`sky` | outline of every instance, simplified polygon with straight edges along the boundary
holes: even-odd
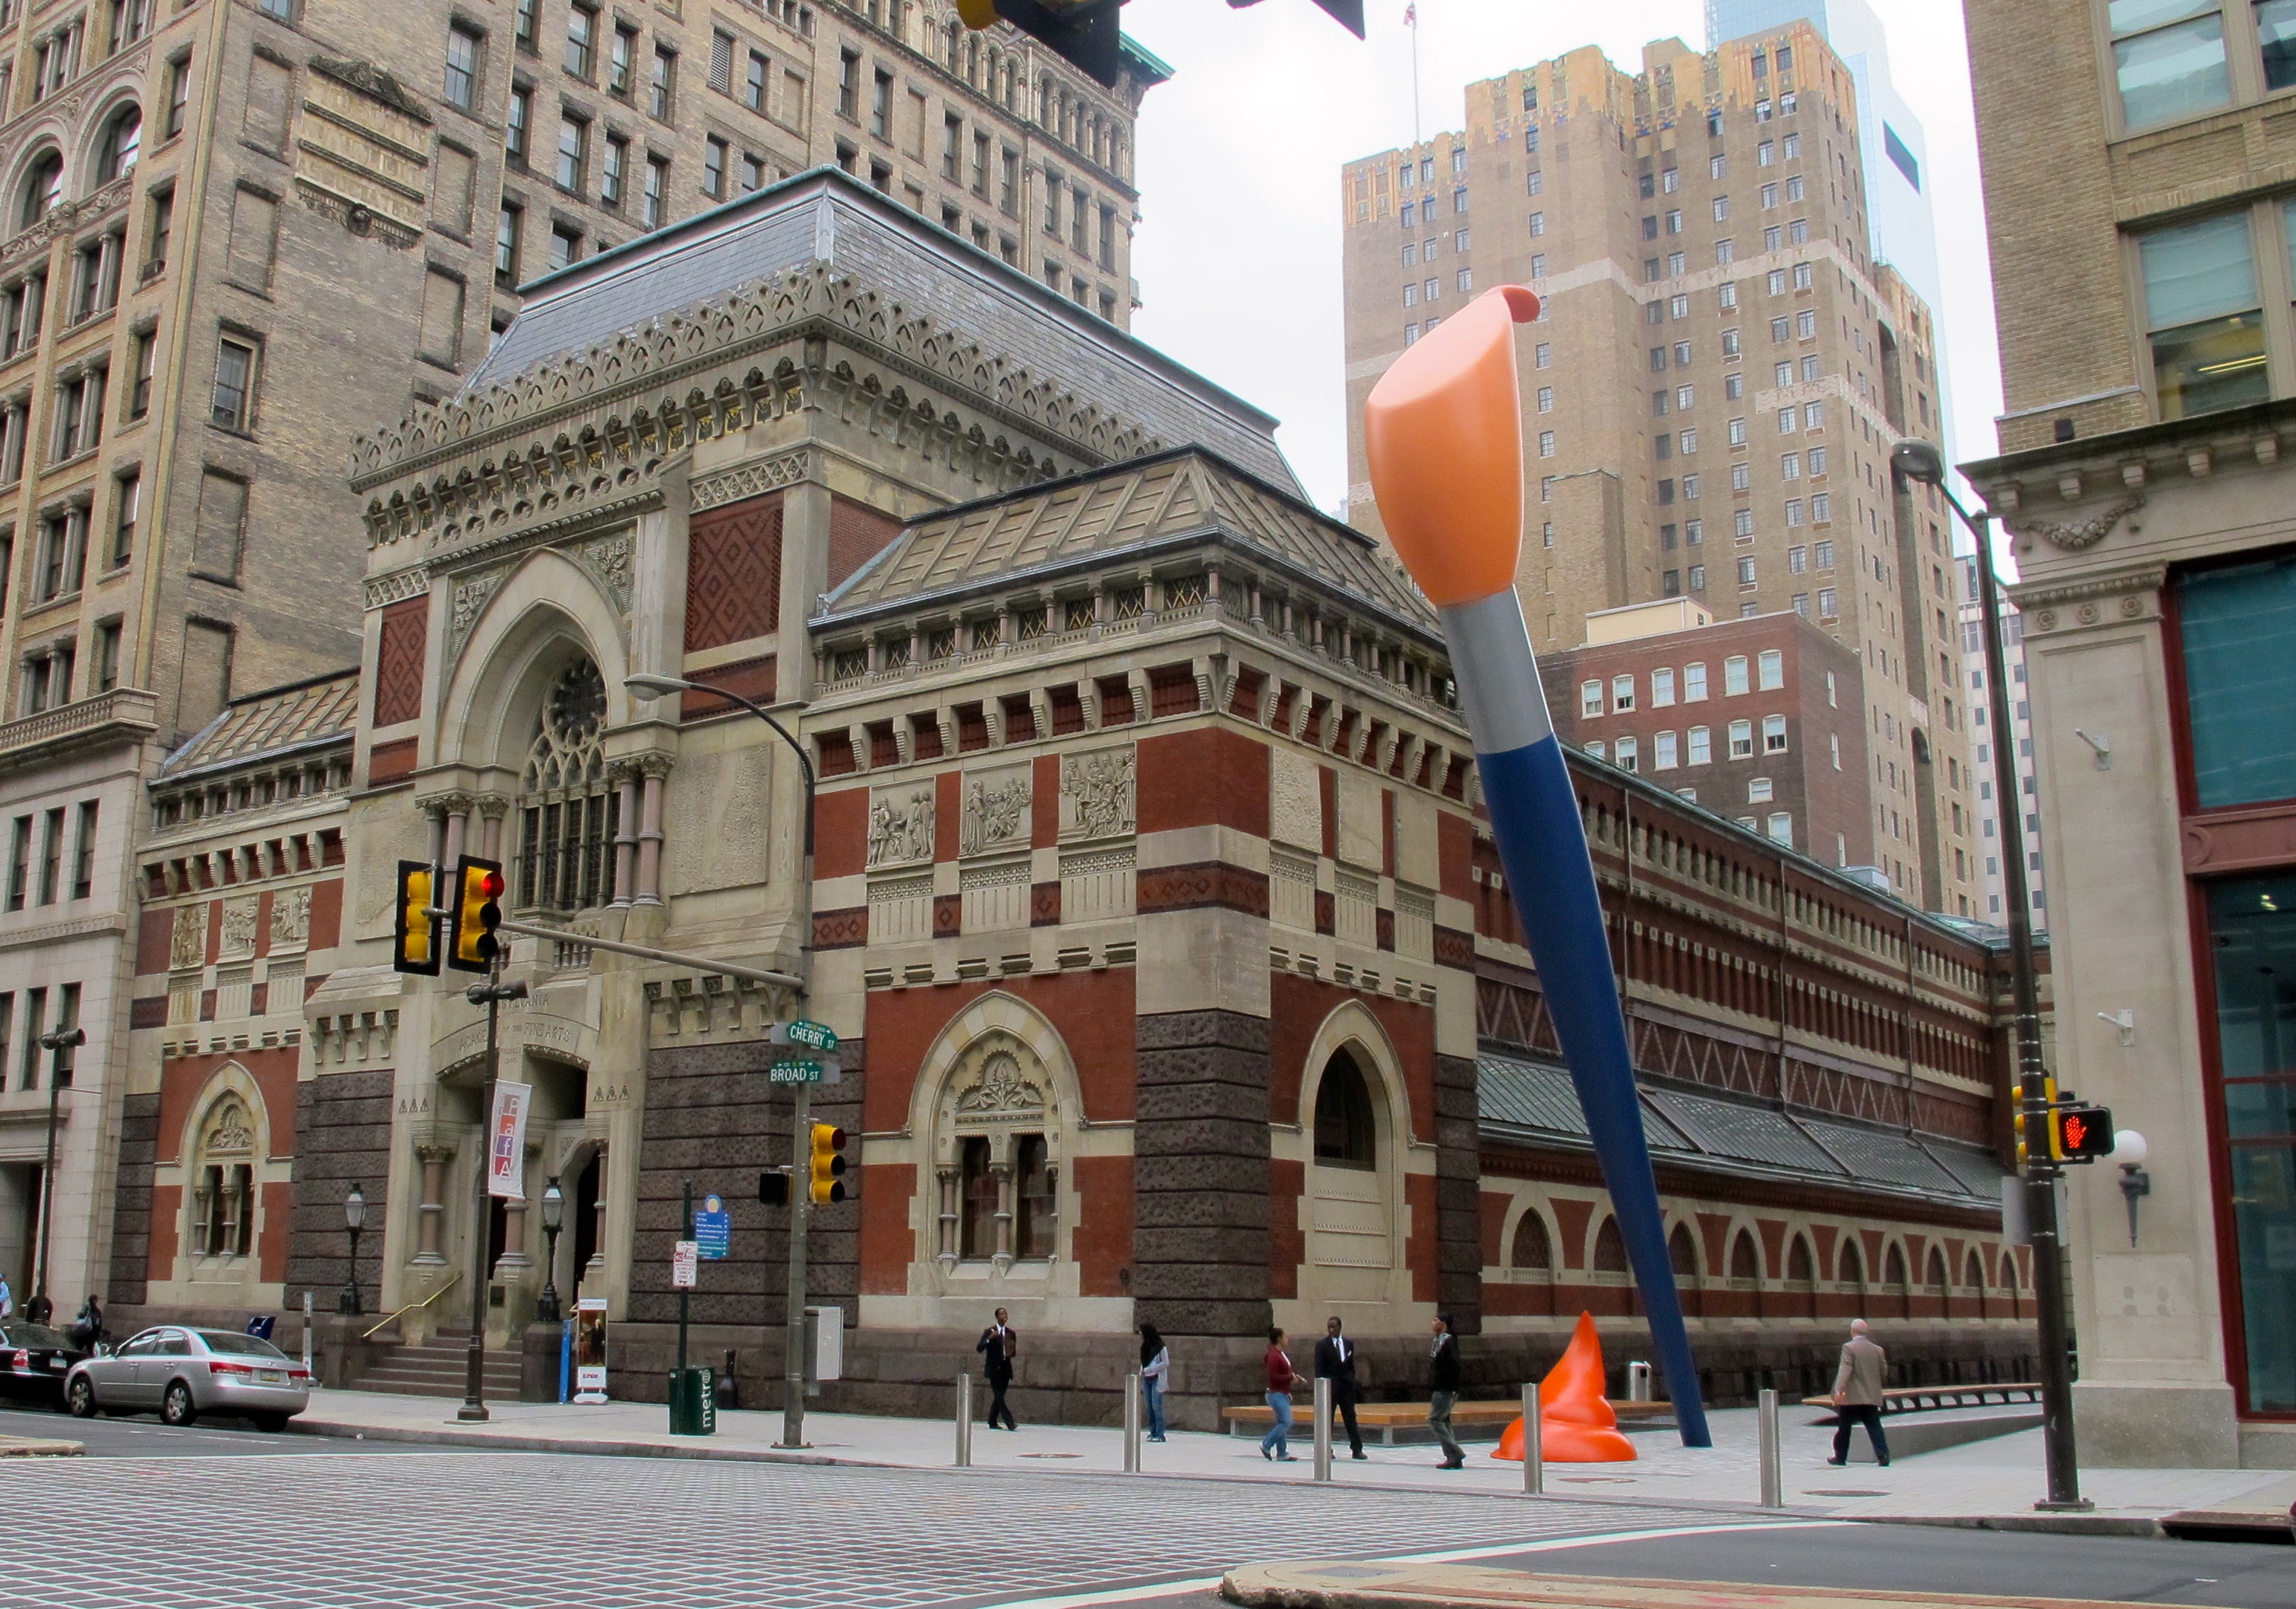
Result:
[[[1347,493],[1339,174],[1344,162],[1414,140],[1413,44],[1402,22],[1406,0],[1367,0],[1368,40],[1358,41],[1310,0],[1268,0],[1240,11],[1222,0],[1128,0],[1126,30],[1174,69],[1174,79],[1147,93],[1136,135],[1142,216],[1132,262],[1144,303],[1133,331],[1283,421],[1278,441],[1318,506],[1337,512]],[[1887,29],[1896,87],[1924,124],[1945,301],[1936,312],[1950,371],[1956,453],[1964,459],[1991,454],[2000,388],[1961,0],[1872,0]],[[1630,72],[1648,41],[1677,35],[1693,48],[1704,47],[1701,0],[1612,0],[1591,12],[1545,0],[1418,0],[1419,128],[1426,135],[1464,127],[1464,86],[1594,43]]]

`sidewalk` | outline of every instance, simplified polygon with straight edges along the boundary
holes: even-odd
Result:
[[[1796,1513],[1850,1519],[2152,1532],[2162,1519],[2202,1510],[2224,1525],[2287,1520],[2296,1474],[2259,1470],[2084,1470],[2081,1489],[2097,1506],[2089,1516],[2037,1516],[2031,1505],[2043,1492],[2041,1432],[2034,1429],[1874,1466],[1827,1466],[1831,1433],[1810,1409],[1787,1409],[1782,1417],[1785,1505]],[[521,1450],[931,1467],[953,1464],[954,1430],[950,1422],[809,1412],[805,1452],[776,1451],[779,1412],[720,1411],[713,1437],[670,1436],[664,1404],[612,1403],[596,1407],[492,1402],[487,1425],[457,1423],[455,1401],[349,1391],[319,1392],[295,1426],[307,1433],[479,1445]],[[1738,1408],[1710,1412],[1714,1448],[1687,1450],[1671,1430],[1636,1433],[1636,1463],[1547,1466],[1546,1490],[1552,1496],[1751,1508],[1759,1499],[1755,1410]],[[1521,1465],[1491,1458],[1491,1442],[1470,1443],[1466,1469],[1440,1471],[1433,1446],[1367,1447],[1365,1462],[1349,1460],[1342,1440],[1333,1464],[1335,1484],[1505,1494],[1521,1492]],[[1121,1473],[1122,1433],[1114,1428],[1025,1425],[1018,1433],[991,1432],[976,1420],[972,1437],[975,1468]],[[1295,1436],[1292,1465],[1264,1461],[1252,1439],[1176,1431],[1168,1443],[1142,1446],[1147,1475],[1303,1482],[1312,1476],[1311,1442]]]

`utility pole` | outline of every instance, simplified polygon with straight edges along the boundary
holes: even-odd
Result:
[[[507,947],[497,945],[490,959],[488,982],[470,985],[465,998],[487,1009],[486,1074],[479,1106],[479,1126],[481,1138],[475,1188],[475,1213],[472,1221],[473,1281],[471,1325],[466,1351],[466,1395],[456,1417],[460,1421],[480,1422],[491,1417],[484,1401],[483,1375],[492,1215],[490,1163],[493,1143],[493,1108],[499,1072],[498,1019],[503,1001],[526,999],[529,986],[521,980],[505,984],[500,980]]]
[[[2007,924],[2010,939],[2020,1104],[2028,1142],[2024,1184],[2031,1242],[2044,1415],[2044,1447],[2047,1497],[2034,1507],[2044,1511],[2084,1511],[2094,1505],[2080,1496],[2071,1396],[2072,1379],[2066,1262],[2057,1214],[2056,1180],[2062,1175],[2049,1142],[2050,1105],[2041,1042],[2037,972],[2030,915],[2023,797],[2017,771],[1998,579],[1993,568],[1990,515],[1972,516],[1945,486],[1943,457],[1931,443],[1908,438],[1892,450],[1892,467],[1909,480],[1934,486],[1974,538],[1991,728],[1992,772],[2001,821]]]
[[[51,1052],[45,1148],[41,1180],[42,1196],[37,1265],[33,1300],[39,1307],[38,1323],[50,1324],[53,1311],[48,1292],[60,1090],[62,1081],[65,1052],[86,1043],[85,1031],[75,1025],[40,1035],[37,1042]]]

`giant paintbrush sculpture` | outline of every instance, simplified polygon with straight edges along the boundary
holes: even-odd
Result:
[[[1505,286],[1487,293],[1406,351],[1374,387],[1365,404],[1366,449],[1378,509],[1397,552],[1441,618],[1502,862],[1608,1188],[1685,1446],[1711,1445],[1675,1283],[1595,878],[1574,789],[1553,730],[1514,584],[1522,524],[1524,461],[1513,324],[1536,318],[1539,303],[1529,290]]]

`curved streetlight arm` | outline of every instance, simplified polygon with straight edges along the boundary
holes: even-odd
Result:
[[[804,852],[809,864],[814,853],[814,803],[816,775],[810,756],[803,745],[777,718],[750,698],[715,684],[679,678],[682,689],[707,693],[740,706],[769,726],[794,753],[800,766],[808,802],[805,824]]]

